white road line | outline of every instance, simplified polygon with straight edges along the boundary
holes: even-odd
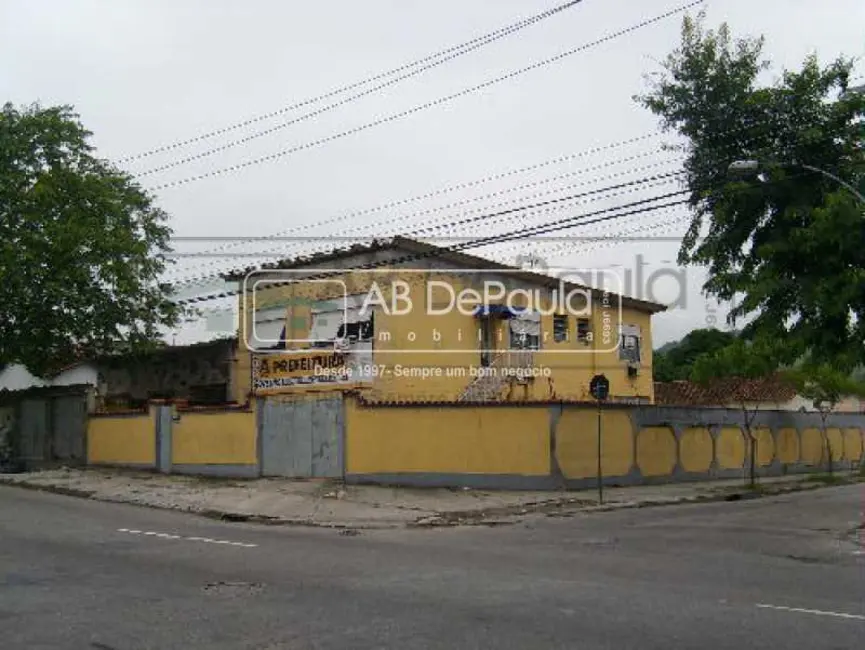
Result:
[[[770,609],[795,613],[803,613],[821,616],[826,616],[847,619],[860,620],[865,621],[865,615],[844,613],[802,608],[781,606],[761,603],[757,603],[755,607],[763,609]]]
[[[123,528],[118,528],[117,532],[132,534],[141,534],[146,536],[155,537],[162,539],[190,541],[238,547],[247,548],[256,548],[258,544],[238,542],[227,540],[216,540],[211,538],[192,536],[183,536],[172,534]]]

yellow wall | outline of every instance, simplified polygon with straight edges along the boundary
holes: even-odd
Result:
[[[796,428],[783,428],[778,431],[777,446],[777,454],[779,462],[786,464],[791,464],[799,462],[800,456],[800,449],[799,434]]]
[[[530,476],[545,476],[550,474],[549,437],[549,415],[546,407],[497,407],[481,409],[462,407],[436,408],[432,407],[410,408],[361,407],[351,398],[346,404],[346,461],[348,474],[400,473],[437,473],[510,474]]]
[[[746,446],[743,431],[737,427],[722,427],[719,432],[716,441],[716,460],[720,469],[739,469],[744,466],[746,459]]]
[[[863,441],[862,432],[857,428],[848,428],[843,431],[844,439],[844,456],[847,461],[859,461],[862,456],[863,446]]]
[[[641,430],[637,439],[637,462],[642,475],[651,477],[662,476],[672,474],[675,467],[677,457],[674,431],[668,427],[648,427]]]
[[[713,458],[713,442],[709,430],[704,427],[693,427],[684,429],[680,442],[680,461],[684,471],[700,473],[709,471]]]
[[[578,479],[597,476],[597,412],[592,409],[572,409],[564,409],[556,429],[556,457],[563,474],[567,479]],[[626,411],[618,410],[605,410],[602,414],[602,456],[601,461],[603,476],[622,476],[628,474],[633,464],[633,431],[630,417]]]
[[[428,272],[390,271],[391,277],[410,283],[413,308],[408,314],[391,315],[375,309],[374,364],[386,367],[383,376],[358,387],[377,399],[442,401],[455,400],[474,379],[468,374],[448,373],[444,370],[441,375],[423,378],[399,376],[404,368],[467,368],[479,366],[478,319],[455,310],[441,315],[428,315],[428,308],[438,309],[444,305],[439,294],[433,295],[432,305],[427,305],[426,281],[431,278],[448,282],[457,292],[470,286],[468,280],[452,271]],[[603,325],[600,305],[594,305],[592,317],[593,345],[577,341],[575,315],[568,318],[568,340],[556,343],[553,336],[553,314],[543,315],[541,321],[542,343],[534,358],[534,366],[549,368],[549,377],[537,377],[527,386],[512,384],[498,397],[514,400],[587,399],[589,381],[596,372],[603,372],[610,379],[612,397],[653,399],[651,326],[650,314],[627,308],[622,311],[622,323],[641,327],[641,367],[636,377],[628,378],[626,362],[620,360],[618,351],[601,352]],[[376,281],[385,299],[390,302],[390,276],[380,273],[354,272],[330,278],[335,282],[272,286],[259,291],[256,300],[256,308],[287,305],[290,300],[307,302],[334,298],[343,294],[336,281],[344,282],[347,294],[365,294]],[[236,369],[237,401],[244,402],[250,390],[250,357],[242,329]],[[289,326],[306,324],[307,331],[294,330],[295,338],[307,337],[312,320],[309,309],[286,307]],[[494,338],[496,349],[509,348],[509,331],[506,322],[498,322]],[[288,388],[289,391],[342,390],[348,385],[322,387]],[[617,345],[619,317],[616,310],[611,340],[607,345]],[[250,325],[252,301],[247,299],[244,321]],[[390,334],[390,341],[379,337],[384,331]],[[415,341],[409,341],[409,332],[415,332]],[[440,336],[434,341],[434,332]]]
[[[233,412],[180,413],[180,421],[172,424],[172,465],[220,465],[227,464],[234,465],[257,464],[255,413],[251,412],[237,411]]]
[[[764,467],[771,465],[775,456],[775,441],[771,429],[764,427],[756,427],[752,431],[756,441],[756,447],[757,465]]]
[[[830,450],[831,452],[831,458],[833,462],[838,462],[843,458],[844,452],[843,446],[844,442],[842,431],[837,428],[827,428],[825,434],[826,435],[825,440],[828,444],[827,457]]]
[[[88,464],[105,464],[155,466],[156,433],[155,422],[151,414],[143,414],[139,416],[90,417],[87,426],[87,454]]]
[[[352,398],[347,401],[346,460],[348,474],[444,473],[449,474],[504,474],[545,477],[551,475],[549,426],[551,413],[559,407],[535,406],[452,407],[360,406]],[[604,477],[626,477],[636,468],[643,477],[669,477],[678,467],[690,474],[706,474],[715,467],[720,470],[740,470],[749,466],[751,452],[745,433],[737,426],[722,426],[714,442],[707,426],[684,427],[678,444],[672,427],[655,425],[635,432],[630,410],[609,408],[603,411],[601,464]],[[594,480],[598,470],[598,431],[597,412],[594,408],[563,407],[555,428],[555,461],[565,480]],[[765,470],[775,462],[793,464],[803,462],[819,465],[822,461],[823,448],[819,428],[805,430],[801,445],[797,429],[785,428],[774,431],[764,426],[752,430],[757,441],[757,465]],[[843,440],[839,453],[852,460],[862,456],[862,435],[860,429],[847,429],[830,434]]]
[[[816,428],[807,428],[801,431],[801,461],[807,464],[818,465],[825,456],[825,450],[821,431]]]

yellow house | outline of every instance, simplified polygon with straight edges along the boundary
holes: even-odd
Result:
[[[653,403],[651,316],[665,309],[662,305],[623,296],[607,288],[609,277],[566,269],[547,269],[542,274],[401,237],[289,261],[228,278],[241,284],[236,401],[244,402],[250,394],[308,397],[311,392],[355,391],[368,401],[408,402],[573,401],[590,400],[589,384],[593,375],[604,374],[610,382],[610,402]]]

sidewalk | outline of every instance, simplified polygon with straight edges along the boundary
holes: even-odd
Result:
[[[177,510],[230,520],[343,528],[385,528],[410,526],[485,525],[514,523],[532,515],[557,517],[581,512],[712,500],[739,499],[826,486],[825,477],[802,475],[761,479],[757,491],[747,490],[742,479],[621,488],[604,488],[604,505],[598,504],[596,491],[536,492],[395,488],[372,486],[345,486],[336,481],[318,480],[263,479],[249,480],[213,479],[109,469],[64,469],[15,474],[0,474],[0,483],[106,501]],[[834,479],[840,483],[855,480],[849,474],[839,472]]]

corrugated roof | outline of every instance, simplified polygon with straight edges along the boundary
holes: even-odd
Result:
[[[482,257],[448,249],[424,242],[400,236],[385,240],[375,240],[368,244],[359,244],[306,256],[287,259],[257,267],[251,267],[243,271],[226,274],[223,278],[229,281],[238,281],[254,270],[270,270],[293,269],[336,261],[354,255],[385,250],[402,249],[409,253],[408,261],[433,257],[449,261],[457,267],[476,269],[516,271],[513,275],[527,282],[546,285],[556,281],[554,277],[489,260]],[[622,304],[651,313],[666,311],[666,305],[622,295]],[[569,281],[568,286],[588,288]],[[618,295],[610,292],[610,296],[616,297]],[[398,259],[390,263],[399,263]]]

